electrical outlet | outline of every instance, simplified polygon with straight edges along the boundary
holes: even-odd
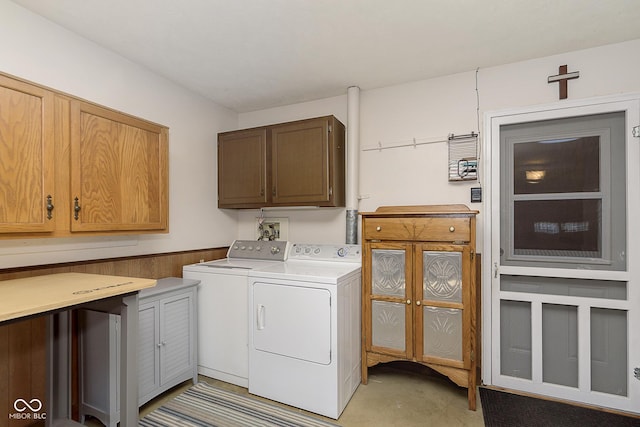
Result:
[[[263,218],[262,221],[258,218],[256,218],[256,240],[287,240],[288,228],[288,218]]]

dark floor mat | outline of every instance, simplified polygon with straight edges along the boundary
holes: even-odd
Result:
[[[640,418],[636,418],[558,402],[517,395],[480,387],[480,395],[485,425],[489,427],[582,427],[640,427]]]

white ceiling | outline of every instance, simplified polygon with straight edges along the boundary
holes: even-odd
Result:
[[[349,86],[356,85],[365,90],[424,79],[640,38],[640,1],[636,0],[54,0],[11,0],[69,29],[237,112],[245,112],[344,94]]]

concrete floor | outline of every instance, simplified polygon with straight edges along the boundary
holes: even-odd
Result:
[[[325,419],[345,427],[399,427],[424,426],[428,425],[453,427],[458,426],[484,426],[479,394],[477,398],[478,406],[477,411],[468,411],[467,406],[467,390],[456,386],[446,378],[421,365],[403,362],[394,362],[369,368],[369,381],[367,385],[360,385],[351,400],[338,420]],[[186,382],[151,401],[139,409],[142,417],[191,386],[191,382]],[[200,380],[240,394],[248,394],[247,389],[202,376]],[[322,418],[314,413],[310,415]]]

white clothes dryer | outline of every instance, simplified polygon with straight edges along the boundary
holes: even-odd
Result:
[[[361,381],[360,329],[361,285],[361,248],[357,245],[315,245],[295,244],[290,247],[287,262],[249,272],[249,392],[270,399],[336,419],[340,416]]]

